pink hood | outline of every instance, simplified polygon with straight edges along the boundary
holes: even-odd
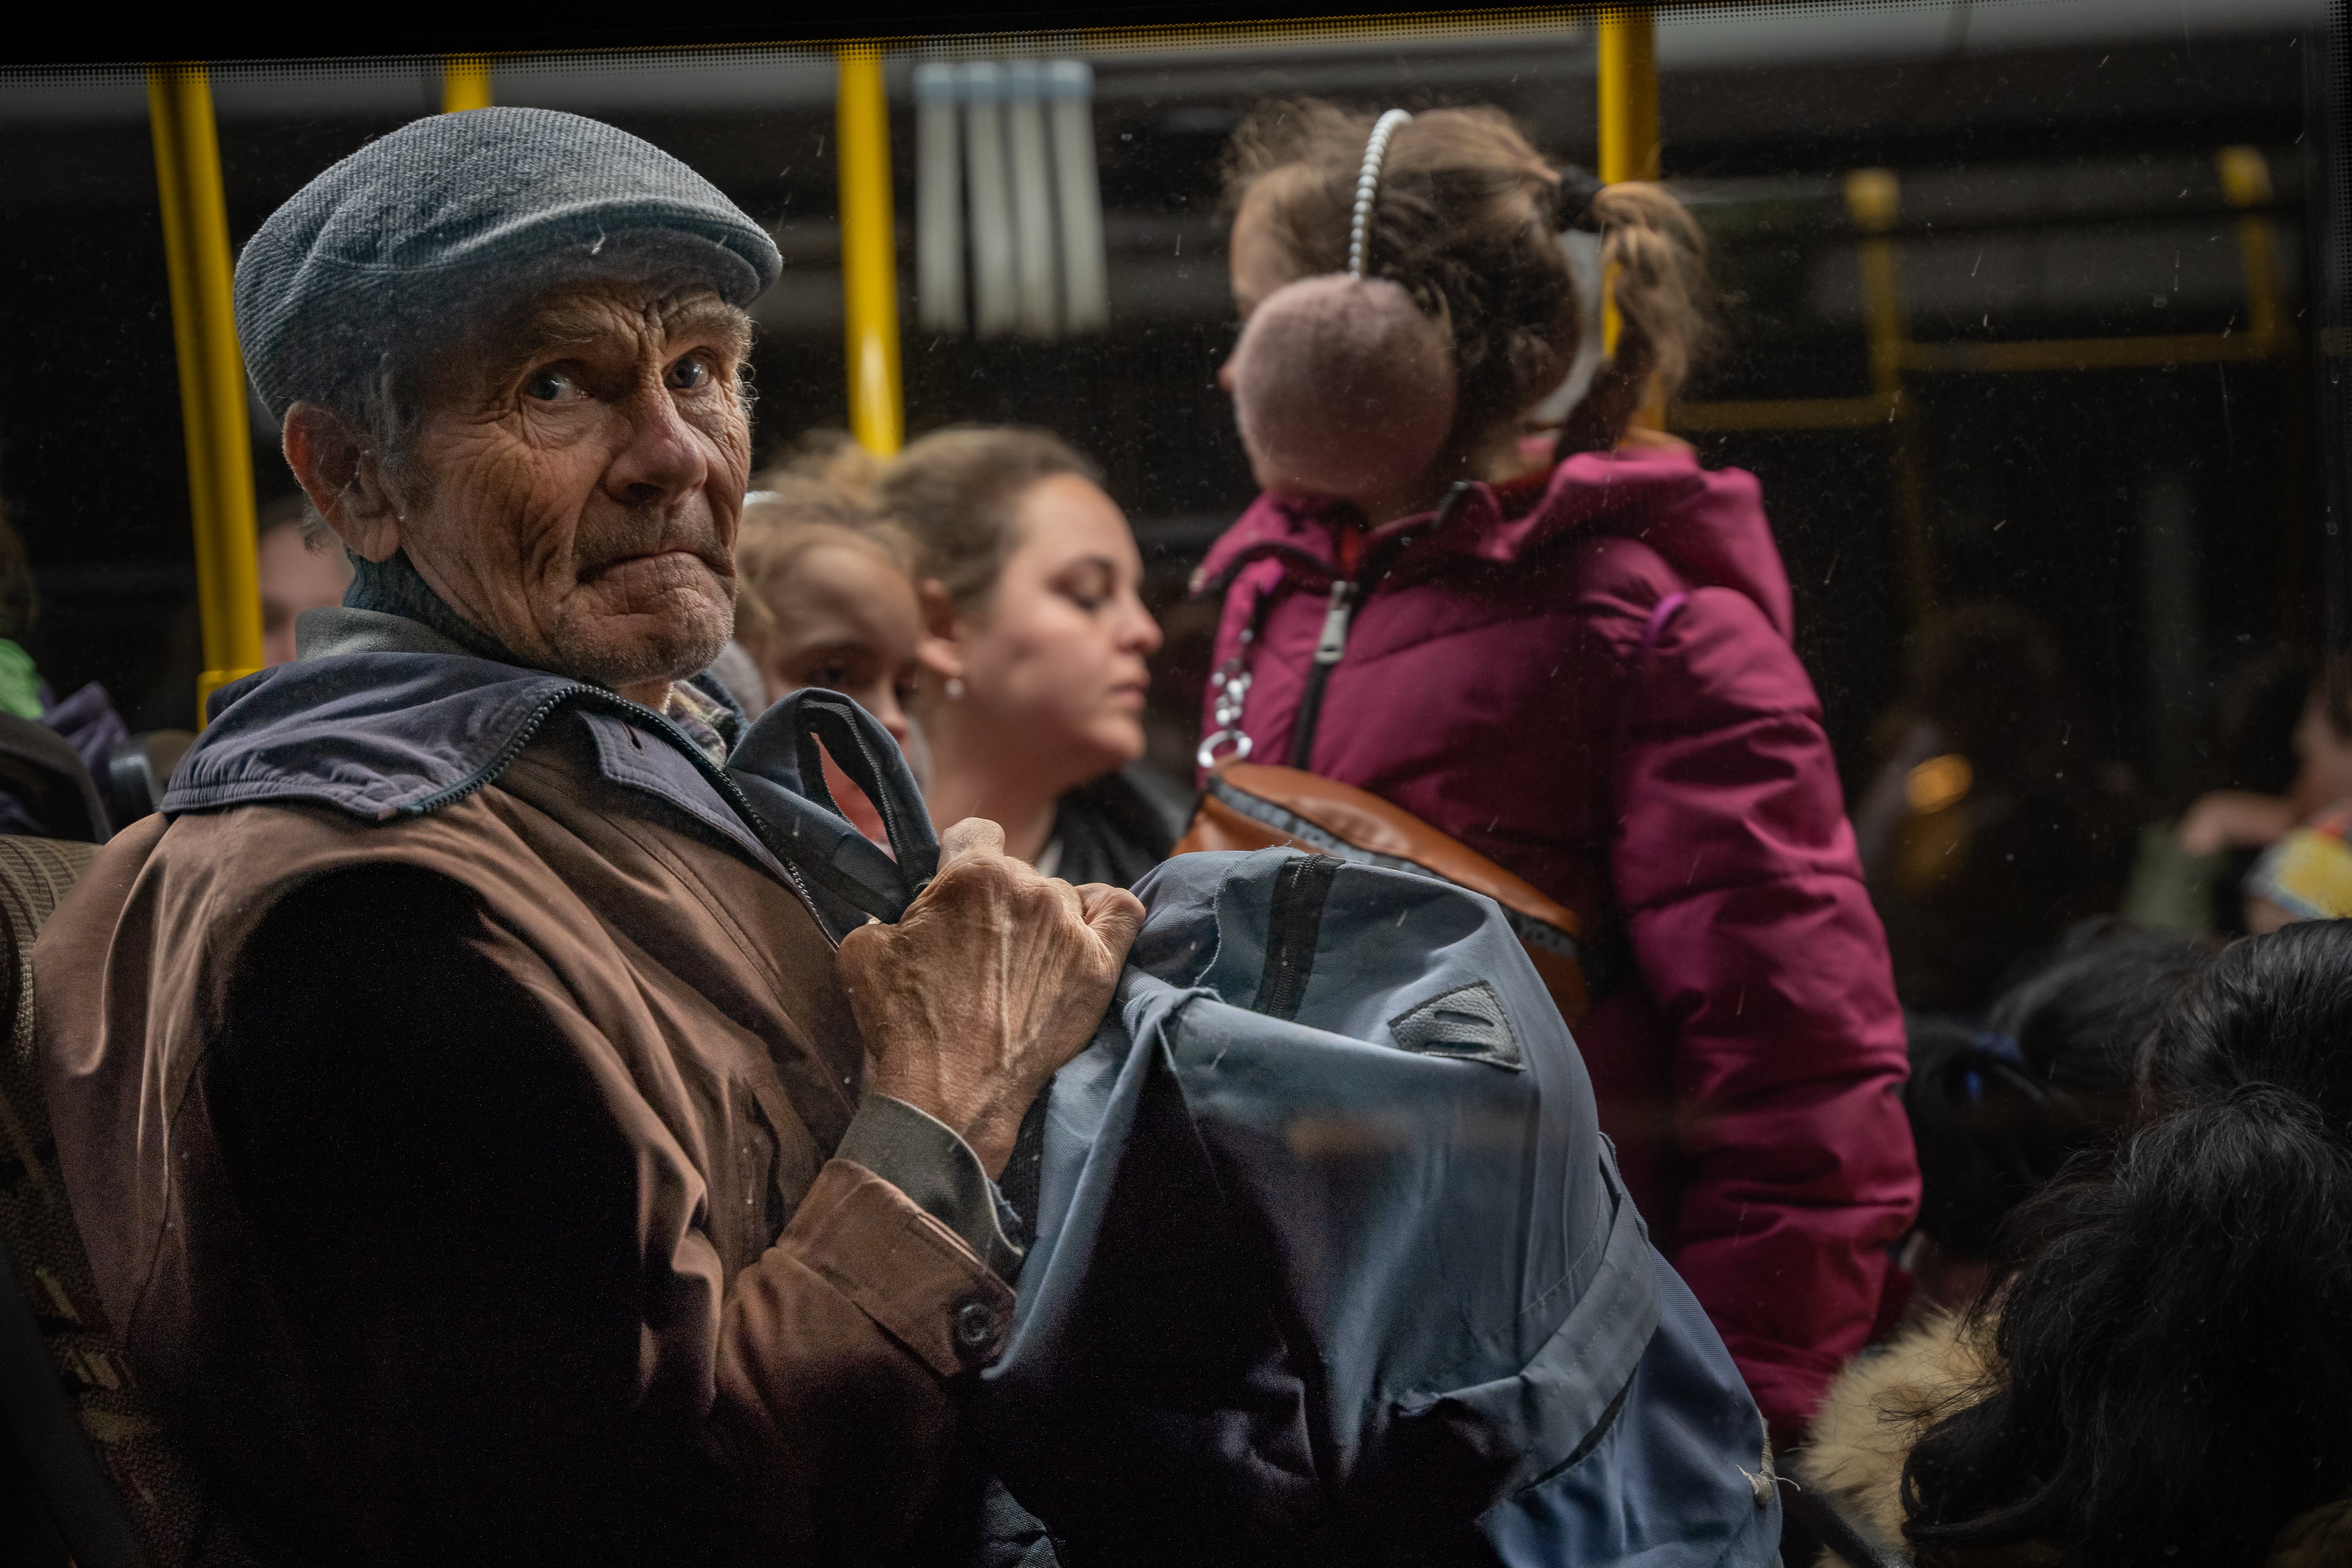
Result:
[[[1475,485],[1444,531],[1412,547],[1399,570],[1411,572],[1466,555],[1506,565],[1549,549],[1572,531],[1586,531],[1637,540],[1659,552],[1689,585],[1730,588],[1752,601],[1784,640],[1793,637],[1791,592],[1762,506],[1759,483],[1744,469],[1705,469],[1685,443],[1657,437],[1658,445],[1571,456],[1538,482],[1536,477],[1498,487]],[[1212,548],[1194,581],[1202,588],[1222,583],[1250,561],[1276,553],[1336,574],[1330,502],[1264,494]],[[1426,525],[1430,513],[1386,523],[1370,536],[1375,541]]]

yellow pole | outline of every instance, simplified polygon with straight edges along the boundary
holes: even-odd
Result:
[[[2281,343],[2281,318],[2274,279],[2274,226],[2266,216],[2251,215],[2238,220],[2239,237],[2248,308],[2248,330],[2266,352],[2274,351]],[[2274,197],[2269,164],[2257,148],[2240,145],[2221,148],[2217,155],[2217,168],[2225,198],[2233,207],[2249,208],[2266,206]]]
[[[1654,15],[1647,6],[1613,6],[1602,12],[1598,24],[1598,175],[1606,183],[1657,179],[1660,166]],[[1604,353],[1614,355],[1621,329],[1612,268],[1603,281],[1602,322]],[[1654,386],[1645,395],[1632,423],[1649,429],[1664,428],[1664,406]]]
[[[1924,457],[1916,410],[1904,385],[1903,370],[1909,344],[1895,242],[1887,236],[1900,216],[1900,179],[1892,168],[1865,168],[1848,173],[1843,185],[1849,214],[1864,235],[1857,255],[1864,300],[1874,390],[1889,409],[1895,448],[1895,501],[1904,550],[1907,588],[1915,625],[1934,610],[1935,598],[1933,552],[1928,529]]]
[[[1599,175],[1605,182],[1656,179],[1659,173],[1659,137],[1654,18],[1648,6],[1629,6],[1604,10],[1598,26]]]
[[[493,103],[489,61],[481,56],[451,56],[445,59],[442,112],[455,112],[491,107]]]
[[[854,438],[877,456],[895,455],[903,441],[899,333],[887,100],[879,50],[867,46],[844,48],[838,56],[837,145],[850,420]]]
[[[174,331],[192,505],[205,668],[199,678],[198,711],[215,689],[261,667],[262,650],[253,484],[245,374],[236,335],[232,302],[232,269],[215,121],[206,71],[202,65],[157,65],[149,71],[150,106]]]

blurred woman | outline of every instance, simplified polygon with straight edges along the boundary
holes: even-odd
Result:
[[[2021,1209],[1988,1289],[1971,1315],[1936,1322],[1856,1363],[1833,1392],[1799,1469],[1807,1485],[1836,1493],[1890,1544],[1905,1541],[1922,1563],[2095,1563],[2119,1568],[2344,1563],[2352,1552],[2352,922],[2315,921],[2234,943],[2165,1014],[2138,1061],[2136,1128],[2109,1157],[2071,1173]]]
[[[1815,694],[1790,646],[1791,594],[1750,475],[1700,468],[1688,446],[1630,422],[1677,387],[1702,337],[1702,237],[1676,200],[1656,184],[1602,185],[1548,164],[1498,110],[1447,110],[1376,122],[1321,103],[1268,107],[1238,132],[1231,154],[1233,293],[1246,323],[1223,378],[1264,494],[1211,551],[1200,581],[1223,602],[1204,762],[1243,752],[1363,787],[1519,874],[1581,917],[1592,1009],[1575,1029],[1625,1177],[1659,1244],[1707,1309],[1780,1439],[1800,1431],[1837,1368],[1873,1331],[1894,1242],[1916,1205],[1917,1172],[1898,1098],[1906,1056],[1883,934],[1864,894]],[[1616,353],[1563,417],[1552,415],[1589,331],[1563,234],[1595,241],[1623,324]],[[1530,467],[1525,443],[1548,424],[1560,436]]]
[[[937,823],[980,816],[1003,825],[1009,852],[1071,882],[1131,883],[1168,853],[1175,828],[1154,801],[1119,772],[1143,756],[1147,662],[1161,635],[1139,595],[1143,563],[1125,516],[1100,487],[1095,468],[1064,443],[1040,430],[967,427],[940,431],[915,442],[883,473],[874,493],[878,510],[911,532],[919,552],[924,623],[917,708],[933,760],[929,798]]]

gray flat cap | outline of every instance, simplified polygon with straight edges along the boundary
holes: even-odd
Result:
[[[484,282],[554,267],[584,271],[626,260],[702,276],[729,302],[746,306],[775,280],[782,262],[771,237],[688,165],[642,140],[593,120],[541,109],[495,108],[423,118],[373,142],[320,174],[272,215],[243,249],[235,274],[235,312],[245,363],[264,402],[277,417],[299,397],[319,395],[385,358],[403,331],[415,331]]]

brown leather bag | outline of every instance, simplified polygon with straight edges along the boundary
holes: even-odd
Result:
[[[1606,975],[1594,973],[1598,952],[1576,914],[1528,882],[1434,827],[1366,791],[1291,767],[1227,760],[1210,773],[1191,825],[1171,853],[1294,847],[1361,863],[1431,875],[1492,898],[1500,906],[1562,1015],[1572,1028],[1608,987]]]

